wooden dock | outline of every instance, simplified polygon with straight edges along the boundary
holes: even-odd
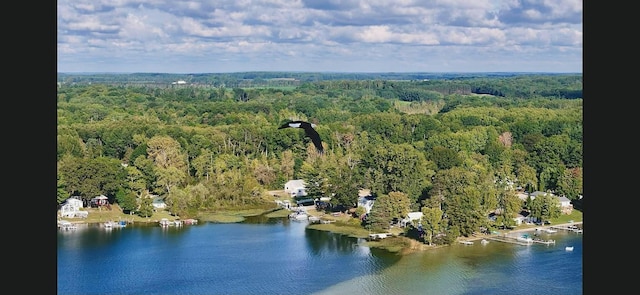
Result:
[[[570,231],[577,233],[583,233],[583,229],[582,228],[577,226],[578,225],[582,225],[582,222],[576,222],[578,223],[568,224],[570,225],[565,224],[565,225],[554,226],[550,226],[550,228],[554,229]]]
[[[509,243],[526,246],[531,245],[535,243],[540,244],[550,245],[551,244],[555,244],[555,240],[545,240],[533,239],[529,242],[519,240],[515,237],[505,236],[487,236],[483,238],[485,239],[492,240],[502,242]]]
[[[515,238],[506,236],[488,236],[483,238],[485,238],[485,239],[502,242],[509,243],[526,246],[529,245],[533,244],[531,243],[530,243],[519,241]]]

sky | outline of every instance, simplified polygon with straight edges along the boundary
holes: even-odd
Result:
[[[583,73],[583,0],[227,0],[177,1],[153,0],[57,0],[57,72],[74,73],[84,72],[117,73],[218,73],[264,71],[329,72],[518,72]]]

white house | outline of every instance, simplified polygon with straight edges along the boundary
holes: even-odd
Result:
[[[81,211],[80,208],[83,208],[83,203],[79,196],[72,196],[65,201],[62,205],[60,209],[60,213],[61,217],[71,217],[69,218],[78,217],[87,217],[88,213],[87,211]]]
[[[307,195],[304,180],[298,179],[296,180],[291,180],[285,183],[284,189],[286,193],[287,193],[292,197],[298,197],[305,196]]]
[[[151,195],[152,199],[153,198],[152,202],[152,206],[156,209],[165,209],[166,207],[166,203],[165,203],[163,198],[156,195]]]
[[[375,201],[373,197],[368,189],[360,189],[358,195],[358,207],[361,207],[365,208],[365,213],[367,213],[368,214],[371,210]]]
[[[421,212],[409,212],[406,217],[402,220],[401,221],[401,226],[405,226],[408,224],[413,224],[415,221],[420,222],[423,216],[423,213]]]
[[[571,204],[571,200],[563,196],[557,198],[560,204],[561,210],[563,214],[571,214],[571,213],[573,209],[573,205]]]

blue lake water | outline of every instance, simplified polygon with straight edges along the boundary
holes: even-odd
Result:
[[[582,234],[559,231],[542,238],[556,239],[556,244],[523,246],[492,241],[488,244],[457,245],[402,256],[364,246],[364,240],[321,231],[306,229],[306,222],[298,222],[285,219],[262,219],[240,223],[228,224],[205,223],[181,228],[135,225],[120,229],[107,230],[96,225],[85,225],[74,231],[57,230],[57,294],[364,294],[582,294]],[[574,251],[566,251],[564,246],[574,246]]]

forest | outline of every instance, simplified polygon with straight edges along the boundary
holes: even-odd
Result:
[[[72,196],[79,196],[85,201],[102,194],[124,209],[142,216],[150,214],[152,194],[163,197],[171,212],[184,218],[195,217],[201,212],[264,206],[267,190],[280,190],[289,179],[303,179],[311,197],[330,196],[332,206],[356,208],[359,189],[369,189],[376,198],[376,205],[361,225],[380,230],[410,211],[423,211],[428,243],[442,243],[493,226],[486,222],[488,212],[498,212],[500,225],[511,225],[511,218],[524,207],[543,219],[559,214],[544,197],[524,203],[516,197],[516,189],[552,192],[577,202],[582,195],[582,129],[583,123],[582,74],[433,74],[265,73],[219,74],[57,74],[57,204]],[[326,150],[320,155],[301,130],[294,128],[276,129],[290,119],[314,123]]]

